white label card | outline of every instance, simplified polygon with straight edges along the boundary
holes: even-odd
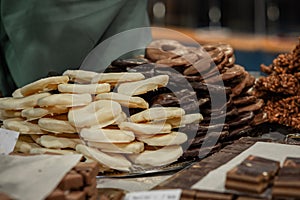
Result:
[[[126,194],[125,198],[124,200],[163,200],[180,200],[182,190],[180,189],[171,189],[169,190],[158,190],[148,191],[134,192]]]
[[[19,132],[9,130],[1,128],[0,129],[0,155],[7,155],[13,151],[14,149],[19,136]]]

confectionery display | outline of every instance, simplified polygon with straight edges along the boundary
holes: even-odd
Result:
[[[67,70],[61,74],[40,79],[26,85],[13,92],[10,97],[0,97],[0,112],[1,128],[20,132],[13,154],[24,155],[50,154],[57,155],[83,154],[82,160],[67,173],[55,189],[46,199],[50,200],[61,199],[122,199],[125,193],[118,192],[110,197],[101,187],[102,194],[97,188],[97,177],[109,177],[109,174],[121,174],[129,176],[143,176],[146,170],[159,173],[177,166],[181,171],[172,169],[167,172],[178,172],[152,189],[182,188],[181,199],[236,199],[240,200],[263,199],[300,199],[300,157],[286,157],[282,165],[278,160],[251,155],[227,171],[224,185],[224,192],[191,189],[192,186],[211,172],[234,158],[257,142],[278,143],[289,145],[300,145],[299,139],[293,137],[300,128],[300,43],[289,53],[279,55],[270,66],[261,65],[261,71],[267,75],[256,78],[236,62],[234,49],[230,45],[221,43],[198,46],[188,46],[174,40],[161,39],[152,41],[145,50],[145,54],[137,57],[124,59],[119,58],[111,62],[104,72],[97,72],[81,70]],[[288,134],[280,138],[262,138],[261,126],[265,128],[267,132],[274,129],[276,124],[283,125]],[[6,194],[0,192],[0,199],[10,199]]]
[[[160,75],[169,75],[169,81],[165,88],[143,96],[149,103],[150,107],[160,106],[167,107],[181,107],[187,113],[201,113],[204,119],[196,123],[192,123],[180,128],[181,132],[188,133],[188,140],[185,145],[186,149],[182,157],[184,159],[207,155],[208,151],[212,152],[220,147],[220,143],[243,136],[250,134],[252,127],[265,121],[265,115],[260,113],[260,109],[263,105],[263,100],[247,92],[254,86],[255,78],[251,75],[241,66],[235,63],[234,49],[230,46],[225,44],[209,44],[198,47],[194,47],[186,46],[176,41],[170,40],[155,40],[146,48],[145,58],[129,59],[120,59],[113,61],[106,72],[116,72],[116,70],[124,72],[142,73],[146,77],[150,77]],[[207,148],[200,148],[205,140],[212,141],[205,144]],[[212,144],[206,145],[209,143],[216,143]]]

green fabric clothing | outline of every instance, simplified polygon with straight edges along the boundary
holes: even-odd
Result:
[[[9,95],[16,87],[20,87],[45,76],[50,72],[56,72],[61,73],[67,69],[77,69],[80,65],[88,53],[100,42],[111,36],[123,31],[138,27],[149,26],[146,10],[147,4],[147,0],[0,0],[1,6],[0,15],[1,57],[0,80],[1,86],[0,90],[6,95]]]

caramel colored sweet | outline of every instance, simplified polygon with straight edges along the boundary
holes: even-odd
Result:
[[[97,186],[96,180],[96,176],[99,170],[99,163],[95,162],[88,163],[80,162],[72,169],[65,175],[57,187],[46,199],[49,200],[80,200],[97,199],[97,195],[98,195],[96,186]]]

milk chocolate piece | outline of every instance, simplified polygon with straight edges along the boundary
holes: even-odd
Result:
[[[208,52],[210,56],[213,60],[213,62],[218,63],[222,61],[225,56],[225,54],[220,47],[219,49],[218,46],[213,44],[205,44],[207,45],[203,45],[203,48]]]
[[[273,187],[272,192],[272,199],[277,200],[298,200],[300,199],[299,188],[293,189],[295,188],[283,188]]]
[[[96,189],[97,183],[96,178],[95,176],[91,182],[91,184],[84,187],[83,190],[86,194],[88,196],[92,196],[96,194],[97,192],[97,187]]]
[[[223,73],[222,74],[222,80],[226,81],[227,80],[232,80],[232,79],[242,75],[245,73],[245,69],[241,66],[236,64],[234,66],[228,69]]]
[[[268,122],[268,118],[267,113],[262,111],[262,112],[259,113],[255,115],[255,116],[251,123],[252,126],[256,126],[266,122]]]
[[[168,107],[177,106],[185,104],[196,104],[194,105],[198,107],[197,98],[196,93],[187,89],[182,89],[182,90],[171,93],[165,93],[157,95],[152,99],[152,103],[150,104],[157,104]]]
[[[234,127],[234,129],[230,129],[230,137],[233,138],[237,138],[242,136],[246,136],[250,134],[249,133],[254,129],[250,126],[251,125],[245,124],[241,126]]]
[[[235,200],[268,200],[266,198],[252,197],[244,196],[240,196]]]
[[[203,77],[200,75],[193,75],[195,76],[190,75],[189,76],[185,76],[185,79],[189,82],[202,82],[203,81]]]
[[[200,98],[199,100],[198,98],[199,107],[203,106],[204,105],[209,102],[210,102],[210,98]]]
[[[207,156],[209,154],[215,153],[217,151],[221,148],[221,144],[219,143],[218,143],[213,146],[201,147],[200,149],[199,147],[193,148],[192,147],[184,151],[183,156],[182,154],[182,158],[188,158],[203,157],[204,155]]]
[[[205,115],[206,114],[211,114],[212,116],[222,114],[227,111],[225,110],[231,110],[232,102],[231,98],[229,98],[226,103],[222,102],[216,102],[213,109],[209,108],[205,108],[201,109],[201,113]],[[224,104],[221,104],[222,103]],[[220,113],[221,112],[223,113]]]
[[[198,82],[190,82],[191,85],[193,89],[200,93],[201,95],[206,94],[208,94],[208,90],[210,94],[211,93],[218,94],[222,93],[221,94],[225,92],[225,94],[230,94],[231,92],[231,88],[222,86],[221,85],[217,85],[209,84]]]
[[[84,184],[90,185],[94,183],[96,177],[99,171],[99,168],[100,166],[98,162],[91,162],[89,163],[80,163],[75,166],[75,170],[84,177]]]
[[[12,200],[9,196],[2,192],[0,192],[0,199],[3,200]]]
[[[250,104],[250,105],[244,107],[238,108],[238,112],[240,113],[250,111],[255,111],[261,109],[264,104],[264,101],[262,99],[258,99],[254,104]]]
[[[71,192],[65,195],[66,196],[66,200],[85,200],[85,192],[81,191],[69,191]]]
[[[195,62],[190,66],[183,71],[183,74],[186,75],[191,75],[200,74],[198,73],[202,74],[206,71],[210,69],[212,60],[209,56],[205,56],[207,57],[204,57],[200,59]]]
[[[196,191],[194,190],[182,190],[182,191],[181,195],[180,200],[194,200],[196,193]]]
[[[260,157],[250,155],[241,163],[229,171],[227,173],[225,186],[227,189],[231,189],[241,191],[245,191],[257,193],[262,193],[268,186],[279,169],[280,163],[277,161],[272,160]]]
[[[234,64],[236,60],[235,55],[233,55],[229,57],[228,57],[227,61],[228,60],[226,64],[225,62],[225,67],[232,67]]]
[[[239,126],[250,122],[254,117],[254,113],[252,112],[247,112],[243,113],[239,115],[235,118],[226,122],[229,124],[230,128],[237,126]]]
[[[234,196],[233,194],[219,193],[215,192],[201,191],[197,191],[195,198],[195,199],[200,200],[209,200],[207,199],[212,200],[232,200]]]
[[[267,188],[269,184],[268,182],[254,183],[244,181],[240,181],[228,179],[226,181],[226,188],[229,189],[245,192],[256,193],[261,193]]]
[[[223,124],[217,123],[219,124],[203,124],[201,123],[198,127],[197,133],[198,132],[207,132],[208,130],[212,131],[219,130],[228,130],[229,128],[228,124]]]
[[[102,200],[97,198],[99,196],[95,195],[92,195],[94,196],[87,197],[87,200]]]
[[[82,184],[84,184],[82,175],[78,174],[76,171],[72,171],[68,173],[67,173],[60,183],[59,182],[58,188],[62,189],[63,190],[78,189],[84,185]]]
[[[219,75],[213,76],[212,76],[209,78],[205,79],[205,82],[209,84],[217,83],[222,82],[226,82],[231,81],[229,82],[235,81],[238,79],[236,78],[241,78],[241,76],[244,76],[245,72],[244,68],[242,66],[238,65],[234,65],[233,67],[227,69]],[[238,80],[239,82],[241,81],[239,80]]]
[[[212,115],[210,116],[204,116],[203,122],[209,122],[213,124],[219,123],[223,121],[228,117],[237,116],[238,114],[238,109],[235,107],[231,108],[231,109],[226,111],[222,111],[218,113],[212,113]]]
[[[217,44],[217,46],[225,55],[229,57],[232,56],[233,56],[234,51],[231,45],[228,44],[224,44],[220,43],[222,44]]]
[[[175,57],[177,58],[173,58],[163,59],[156,62],[156,63],[165,65],[170,67],[177,66],[187,66],[193,64],[191,63],[183,57]]]
[[[47,200],[66,200],[65,196],[64,191],[58,188],[57,188],[52,192],[50,194],[46,199]]]
[[[278,175],[275,179],[272,191],[272,198],[275,199],[300,199],[300,166],[296,164],[299,160],[299,158],[287,158],[284,165],[279,171]]]
[[[285,187],[295,187],[299,189],[300,189],[300,167],[295,167],[285,166],[279,170],[278,178],[277,176],[274,183],[274,187],[280,186]]]
[[[245,75],[243,80],[238,84],[232,88],[232,94],[233,96],[237,96],[240,95],[244,88],[248,85],[249,85],[249,81],[250,83],[252,79],[251,80],[251,75],[247,72],[245,72]]]
[[[233,104],[238,106],[240,105],[251,104],[256,102],[257,98],[254,96],[245,96],[241,97],[237,97],[233,98]]]
[[[229,136],[229,132],[227,131],[223,131],[221,132],[210,132],[205,135],[201,136],[197,136],[194,138],[190,140],[191,145],[190,146],[192,147],[201,146],[204,140],[209,140],[213,139],[218,138],[218,141],[221,141],[225,139]]]

